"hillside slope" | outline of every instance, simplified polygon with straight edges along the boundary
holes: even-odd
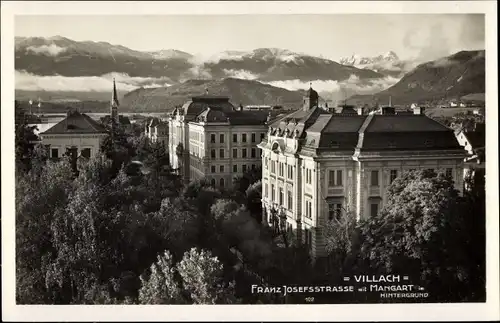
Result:
[[[190,80],[183,83],[167,87],[146,89],[142,88],[132,91],[124,95],[121,101],[121,108],[138,112],[165,112],[173,110],[177,106],[183,104],[192,97],[205,94],[207,89],[210,95],[225,96],[229,97],[234,106],[238,106],[240,103],[244,105],[282,105],[286,108],[295,108],[301,106],[303,93],[299,91],[291,91],[254,81],[244,80],[232,78],[227,78],[222,80]]]
[[[349,101],[356,104],[373,104],[377,102],[382,103],[388,102],[391,96],[393,104],[430,103],[436,103],[448,100],[459,98],[472,93],[485,93],[485,50],[480,51],[462,51],[450,56],[422,64],[418,66],[403,77],[398,83],[383,91],[373,95],[359,95],[351,97]]]

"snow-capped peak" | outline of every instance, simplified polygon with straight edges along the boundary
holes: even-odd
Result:
[[[363,57],[357,54],[354,54],[349,57],[344,57],[339,60],[339,63],[344,65],[359,66],[379,63],[382,62],[390,62],[397,61],[400,59],[394,51],[389,51],[383,54],[373,57]]]

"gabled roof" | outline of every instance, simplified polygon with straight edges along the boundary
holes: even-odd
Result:
[[[49,134],[75,134],[98,133],[106,133],[106,129],[101,124],[90,117],[77,111],[68,112],[67,117],[44,132],[40,135]]]

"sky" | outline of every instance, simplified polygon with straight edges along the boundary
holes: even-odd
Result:
[[[288,49],[293,51],[337,60],[341,57],[357,54],[363,56],[373,56],[393,51],[402,59],[432,60],[462,50],[485,49],[485,34],[484,15],[480,14],[337,14],[315,15],[211,15],[183,16],[179,15],[159,16],[122,15],[118,16],[54,16],[16,16],[14,28],[15,36],[30,37],[47,37],[59,35],[78,41],[103,41],[128,47],[137,50],[150,51],[164,49],[178,49],[195,55],[208,56],[227,50],[247,51],[267,47]]]

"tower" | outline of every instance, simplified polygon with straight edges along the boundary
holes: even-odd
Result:
[[[118,122],[118,110],[119,104],[116,87],[115,79],[113,77],[113,88],[111,102],[111,118],[114,122]]]
[[[304,102],[303,106],[303,110],[307,111],[318,105],[319,96],[317,92],[316,91],[312,89],[312,83],[310,83],[310,88],[305,94],[303,102]]]

